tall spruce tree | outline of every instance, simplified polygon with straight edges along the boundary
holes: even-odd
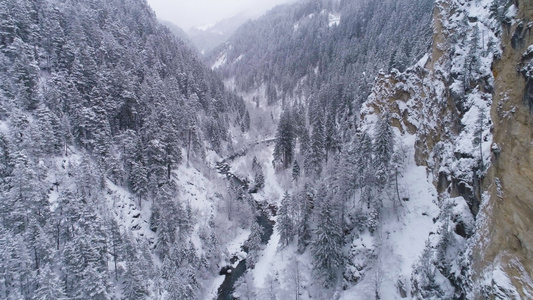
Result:
[[[319,176],[322,172],[322,165],[325,160],[325,142],[324,125],[323,120],[321,116],[317,116],[314,121],[312,126],[312,130],[310,144],[310,149],[307,155],[306,159],[308,163],[310,174],[308,175],[315,176]]]
[[[278,229],[280,236],[279,247],[282,248],[286,247],[292,240],[294,235],[294,226],[291,214],[290,213],[290,208],[292,205],[292,199],[288,191],[286,191],[281,202],[281,204],[278,215],[277,229]]]
[[[339,221],[339,215],[338,208],[332,200],[325,192],[320,192],[320,204],[315,208],[318,209],[317,216],[317,226],[313,233],[313,238],[311,251],[313,255],[313,266],[318,279],[323,281],[324,287],[330,287],[335,285],[338,279],[339,271],[343,265],[342,246],[342,232],[341,225]]]
[[[284,169],[286,169],[291,166],[294,157],[295,139],[294,129],[293,124],[291,118],[291,113],[289,109],[285,109],[281,115],[276,134],[276,142],[274,150],[274,161],[281,163]]]
[[[381,189],[383,189],[387,183],[391,174],[390,166],[392,157],[394,152],[394,133],[392,129],[392,124],[390,114],[389,112],[384,112],[381,116],[380,120],[377,122],[375,130],[374,145],[373,144],[375,174],[377,186]]]
[[[255,188],[256,190],[260,190],[264,187],[265,183],[265,181],[263,169],[260,163],[258,162],[257,157],[254,156],[252,163],[252,171],[254,174],[254,178]]]

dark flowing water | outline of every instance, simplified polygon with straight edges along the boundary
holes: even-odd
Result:
[[[234,300],[233,292],[234,292],[236,281],[247,271],[246,259],[242,259],[234,269],[230,266],[226,266],[220,271],[220,275],[225,275],[225,278],[218,290],[218,300]],[[261,243],[266,246],[273,232],[274,226],[274,222],[270,220],[267,211],[254,201],[252,201],[254,204],[256,209],[259,213],[256,217],[256,222],[262,227]],[[229,180],[239,184],[243,189],[248,190],[248,183],[231,173],[229,165],[222,161],[221,163],[217,164],[217,168],[221,174],[224,174]],[[246,247],[241,248],[248,254],[248,250]],[[234,263],[235,259],[230,262]]]

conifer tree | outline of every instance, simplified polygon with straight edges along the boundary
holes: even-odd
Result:
[[[143,279],[141,270],[134,260],[128,259],[126,265],[127,269],[124,275],[123,298],[124,300],[128,299],[137,300],[143,299],[147,299],[149,294],[146,284]],[[134,252],[130,254],[135,255]]]
[[[359,142],[357,147],[356,162],[357,181],[357,185],[360,189],[361,195],[361,200],[369,205],[370,205],[372,192],[371,191],[375,184],[375,171],[373,168],[374,161],[373,154],[373,145],[371,137],[369,136],[367,132],[362,132],[358,140]]]
[[[430,243],[427,240],[426,245],[423,251],[418,263],[418,267],[413,274],[413,276],[411,279],[413,290],[412,294],[423,299],[432,299],[430,298],[438,299],[442,297],[443,295],[442,291],[437,281],[436,274],[437,270],[434,264],[432,252]]]
[[[293,165],[292,172],[292,177],[293,181],[297,181],[300,176],[300,166],[297,160],[295,160]]]
[[[302,131],[302,132],[300,136],[300,154],[303,158],[303,169],[305,177],[308,177],[312,175],[312,169],[310,157],[311,157],[311,142],[309,132],[306,126]]]
[[[292,240],[294,235],[294,227],[291,215],[289,209],[291,205],[292,200],[290,195],[287,190],[283,197],[278,215],[278,220],[277,225],[280,236],[279,247],[282,248],[286,247]]]
[[[7,137],[2,133],[0,133],[0,178],[1,178],[0,182],[5,183],[6,180],[11,171],[12,167],[12,162],[10,152],[11,145],[10,147]]]
[[[329,112],[326,118],[326,122],[324,130],[324,137],[325,161],[328,161],[330,155],[335,154],[338,150],[340,146],[340,137],[338,136],[338,132],[336,124],[335,115],[331,112]]]
[[[254,181],[256,190],[260,190],[264,187],[265,181],[263,170],[262,166],[258,163],[257,157],[254,156],[252,163],[252,170],[254,174]]]
[[[38,277],[39,287],[35,292],[31,300],[63,300],[67,299],[64,290],[63,284],[60,280],[56,273],[51,270],[50,265],[47,265],[42,268]]]
[[[274,161],[281,163],[284,169],[287,169],[291,165],[294,156],[295,138],[293,125],[292,123],[290,110],[285,110],[281,115],[276,134],[276,142],[274,150]]]
[[[322,172],[322,165],[325,159],[325,152],[324,140],[325,142],[324,127],[322,117],[318,116],[313,125],[310,143],[310,150],[307,157],[310,173],[314,176],[319,176]]]
[[[177,229],[180,219],[183,218],[183,214],[179,211],[176,203],[175,202],[175,192],[173,187],[167,184],[161,188],[153,206],[151,225],[156,231],[157,235],[156,253],[163,259],[168,254],[170,249],[175,242],[177,237]]]
[[[41,105],[36,111],[40,136],[39,141],[40,150],[45,154],[57,154],[61,151],[62,142],[60,130],[60,122],[58,118],[45,106]]]
[[[34,110],[38,107],[41,97],[38,86],[39,82],[39,73],[40,69],[37,62],[33,56],[32,51],[28,49],[29,45],[16,38],[13,47],[18,47],[19,49],[18,55],[15,59],[14,63],[15,73],[15,78],[18,88],[18,93],[17,97],[19,102],[25,109]]]
[[[312,208],[314,205],[314,191],[310,183],[306,182],[304,188],[300,193],[297,198],[301,208],[300,214],[301,216],[298,221],[297,227],[298,231],[298,252],[303,253],[311,241],[311,227]]]
[[[376,125],[375,132],[375,139],[373,147],[375,174],[377,186],[381,189],[383,189],[389,180],[391,159],[394,152],[394,134],[389,113],[385,111]]]
[[[325,287],[330,287],[334,285],[338,279],[338,272],[342,265],[342,231],[340,227],[338,210],[333,201],[328,196],[320,199],[322,203],[320,204],[317,219],[318,223],[313,235],[312,249],[313,259],[313,266],[317,276],[323,283]]]
[[[265,281],[265,288],[262,289],[258,294],[258,298],[268,300],[277,300],[280,293],[280,286],[279,275],[276,271],[276,274],[269,273],[266,278]]]
[[[245,246],[248,250],[247,260],[247,264],[250,268],[254,268],[255,264],[257,263],[258,259],[259,252],[262,246],[262,240],[263,230],[261,226],[255,221],[251,224],[251,233],[249,239],[245,242]]]
[[[143,196],[145,196],[148,190],[148,176],[147,171],[145,167],[139,163],[132,161],[131,164],[131,172],[129,178],[129,182],[131,190],[138,197],[139,207],[141,207],[141,201]]]
[[[2,279],[2,283],[0,286],[0,296],[4,299],[25,299],[22,295],[28,292],[27,286],[32,272],[31,263],[31,257],[23,243],[21,235],[13,235],[12,232],[5,230],[3,226],[0,226],[0,275]]]
[[[126,249],[124,240],[120,232],[119,227],[115,220],[111,220],[109,226],[110,235],[109,248],[108,252],[112,256],[112,260],[115,276],[115,280],[118,280],[119,267],[118,264],[120,260],[124,257],[126,253],[124,253]]]

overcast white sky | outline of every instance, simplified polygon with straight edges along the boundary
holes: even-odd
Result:
[[[265,12],[278,4],[290,2],[294,2],[296,0],[147,0],[149,4],[156,13],[158,18],[169,21],[181,27],[182,29],[187,30],[192,26],[210,24],[237,15],[243,11],[249,16],[256,16]]]

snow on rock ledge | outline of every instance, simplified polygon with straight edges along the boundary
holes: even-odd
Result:
[[[492,66],[495,60],[501,56],[499,24],[491,17],[490,8],[492,0],[469,1],[436,1],[433,46],[431,54],[403,73],[393,70],[390,75],[380,74],[376,80],[373,90],[361,112],[362,130],[369,129],[383,111],[389,111],[401,140],[413,134],[417,137],[412,146],[412,156],[417,165],[423,167],[436,190],[435,195],[426,200],[435,204],[438,208],[432,223],[425,228],[432,228],[431,232],[425,232],[426,247],[415,247],[411,250],[419,257],[419,265],[413,269],[410,286],[403,281],[414,298],[427,292],[420,289],[420,277],[423,260],[430,261],[438,286],[434,292],[438,297],[451,298],[472,295],[472,249],[476,228],[474,220],[480,209],[482,202],[483,180],[487,175],[492,163],[493,135],[494,125],[491,112],[495,81]],[[448,258],[443,265],[437,258],[443,255]],[[404,227],[405,232],[415,229]],[[429,251],[424,259],[422,253]]]

